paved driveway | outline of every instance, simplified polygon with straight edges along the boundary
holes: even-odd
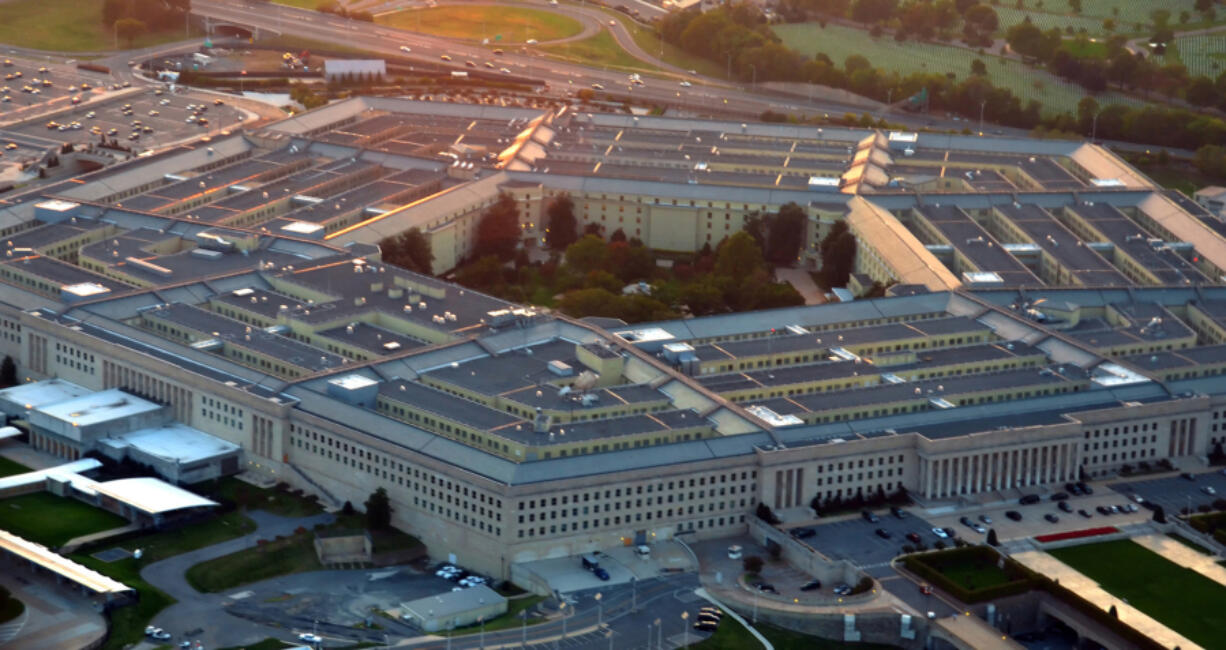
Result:
[[[1169,476],[1158,478],[1123,480],[1109,484],[1109,488],[1125,494],[1136,494],[1163,507],[1168,514],[1176,514],[1189,507],[1194,510],[1203,505],[1209,505],[1216,499],[1226,499],[1226,477],[1218,470],[1193,475],[1194,480],[1190,481],[1179,476]],[[1212,487],[1216,495],[1209,495],[1202,490],[1207,487]]]
[[[25,612],[16,619],[0,626],[0,648],[7,650],[37,650],[45,648],[74,648],[85,647],[106,633],[106,622],[90,600],[73,591],[65,585],[58,585],[46,576],[22,569],[13,564],[3,563],[0,567],[0,583],[11,590],[13,596],[25,603]]]

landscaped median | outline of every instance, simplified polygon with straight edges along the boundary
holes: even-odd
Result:
[[[1119,528],[1107,526],[1109,527],[1101,527],[1041,535],[1036,536],[1034,539],[1041,543],[1049,543],[1119,533]]]

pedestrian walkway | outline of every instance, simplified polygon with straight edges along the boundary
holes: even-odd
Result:
[[[60,553],[66,555],[70,554],[76,551],[80,546],[137,531],[143,529],[140,524],[131,523],[125,526],[110,529],[74,538],[68,541],[64,546],[59,549]]]
[[[816,284],[808,271],[801,269],[779,267],[775,268],[775,277],[777,281],[790,283],[803,298],[807,306],[826,303],[825,295]]]
[[[1189,568],[1222,585],[1226,585],[1226,569],[1217,563],[1217,558],[1212,555],[1207,555],[1193,549],[1180,542],[1165,535],[1155,534],[1149,534],[1133,537],[1133,541],[1177,564]]]
[[[1117,607],[1118,618],[1149,638],[1168,648],[1180,647],[1186,650],[1201,647],[1119,598],[1104,590],[1094,581],[1043,551],[1026,551],[1010,556],[1015,560],[1021,563],[1028,568],[1058,581],[1060,585],[1072,591],[1107,612],[1113,606]]]

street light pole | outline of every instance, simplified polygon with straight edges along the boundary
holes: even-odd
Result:
[[[480,616],[478,620],[480,625],[480,632],[479,645],[482,650],[484,650],[484,616]]]
[[[1091,144],[1096,140],[1096,127],[1098,112],[1096,111],[1092,118],[1092,123]]]
[[[602,595],[599,591],[594,597],[597,603],[598,607],[598,626],[602,625],[602,619],[603,621],[602,612]]]
[[[522,610],[520,613],[521,623],[521,646],[526,647],[526,626],[527,610]]]
[[[758,596],[758,592],[756,589],[754,592],[753,603],[752,620],[755,625],[757,624],[757,618]]]
[[[657,630],[657,650],[663,650],[662,641],[662,630],[663,626],[660,618],[655,619],[655,623]]]
[[[984,116],[984,111],[986,104],[986,100],[982,100],[980,106],[979,133],[982,137],[983,132]]]
[[[683,641],[682,648],[688,647],[688,619],[689,615],[688,611],[684,611],[681,616],[683,623]]]
[[[637,594],[636,581],[634,577],[631,577],[630,581],[632,588],[632,607],[631,611],[637,611]]]

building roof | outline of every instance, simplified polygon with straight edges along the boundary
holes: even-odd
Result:
[[[54,573],[97,594],[118,594],[135,591],[132,588],[70,560],[37,543],[27,540],[0,529],[0,549],[22,558]]]
[[[207,460],[238,451],[239,446],[217,437],[179,423],[172,423],[161,427],[133,431],[98,440],[99,444],[106,445],[114,448],[131,447],[142,453],[162,459],[184,464]]]
[[[452,617],[493,604],[506,602],[506,598],[484,584],[456,591],[451,591],[407,602],[401,604],[402,613],[410,612],[423,620]]]
[[[69,423],[75,426],[85,426],[122,419],[143,413],[160,410],[162,406],[116,388],[88,394],[83,396],[43,406],[33,410],[38,416]]]
[[[96,493],[115,499],[147,514],[158,514],[192,508],[217,506],[217,503],[188,491],[155,478],[140,477],[97,483],[92,486]]]
[[[28,410],[77,398],[94,392],[85,388],[59,378],[24,383],[0,390],[0,404],[6,401],[23,409]]]

